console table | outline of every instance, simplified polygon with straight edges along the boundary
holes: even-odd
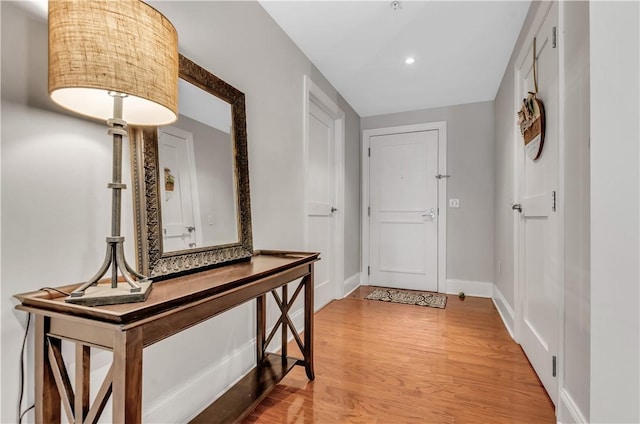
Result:
[[[257,311],[257,366],[195,419],[191,423],[236,422],[247,416],[278,382],[295,366],[303,366],[309,379],[314,380],[313,356],[314,264],[320,258],[318,253],[263,251],[256,253],[250,260],[153,283],[153,290],[145,302],[94,307],[66,303],[64,295],[52,290],[43,290],[14,296],[22,303],[15,308],[35,314],[35,403],[36,422],[42,424],[59,423],[63,409],[70,423],[96,423],[109,399],[113,400],[113,423],[140,423],[142,419],[142,361],[144,348],[245,302],[256,299]],[[113,352],[113,361],[93,403],[89,403],[91,348],[107,349]],[[302,292],[304,296],[304,337],[300,337],[289,315],[290,308]],[[75,344],[75,382],[71,382],[63,358],[61,344],[63,340]],[[266,326],[266,295],[271,292],[281,312],[279,319],[268,335]],[[288,330],[290,330],[303,355],[302,359],[290,358],[287,354]],[[282,344],[280,354],[267,353],[266,349],[276,332],[281,330]],[[287,284],[302,279],[290,297]],[[56,288],[64,292],[71,292],[78,284]]]

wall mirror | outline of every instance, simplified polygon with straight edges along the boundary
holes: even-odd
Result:
[[[160,127],[131,127],[131,151],[138,266],[142,273],[154,278],[172,275],[248,258],[253,254],[251,227],[245,101],[244,94],[180,54],[179,119],[173,125]]]

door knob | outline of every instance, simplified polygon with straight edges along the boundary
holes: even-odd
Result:
[[[333,213],[337,211],[338,209],[334,207],[331,207],[331,213]]]
[[[516,210],[520,213],[522,213],[522,208],[521,204],[512,204],[512,210]]]
[[[195,227],[193,226],[187,226],[186,228],[188,231],[190,233],[195,231]]]
[[[434,209],[432,208],[429,212],[422,215],[422,217],[429,218],[429,219],[433,220],[437,217],[436,216]]]

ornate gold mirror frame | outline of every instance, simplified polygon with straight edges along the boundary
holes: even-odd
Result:
[[[221,264],[247,259],[253,255],[248,166],[245,97],[243,93],[180,54],[179,74],[182,79],[228,103],[231,107],[231,121],[232,153],[234,164],[238,237],[235,242],[219,245],[214,245],[167,252],[163,251],[163,242],[161,186],[164,180],[164,173],[159,168],[158,127],[130,127],[133,190],[138,268],[144,274],[157,280],[161,277],[184,273]]]

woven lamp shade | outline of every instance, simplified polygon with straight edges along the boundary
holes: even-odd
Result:
[[[127,94],[123,106],[123,119],[130,124],[145,125],[161,125],[173,122],[177,119],[178,79],[178,49],[177,32],[171,23],[160,13],[150,6],[139,0],[50,0],[49,5],[49,92],[52,99],[61,106],[83,115],[106,120],[113,117],[113,97],[107,93],[112,92]]]

